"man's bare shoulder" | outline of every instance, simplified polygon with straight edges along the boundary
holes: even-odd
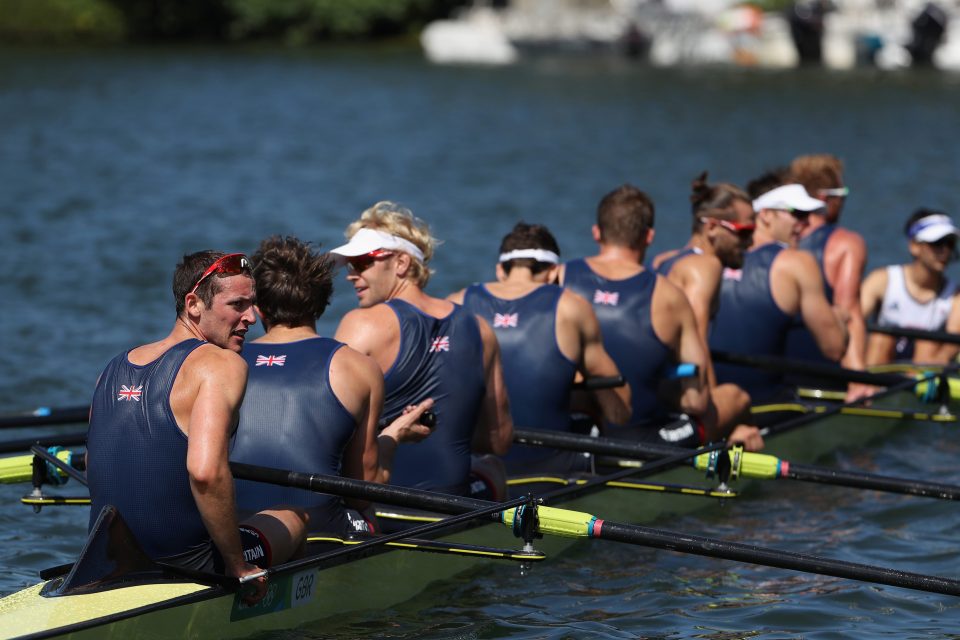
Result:
[[[364,395],[369,393],[371,387],[378,379],[382,379],[382,374],[379,367],[374,359],[357,351],[348,345],[344,345],[335,352],[330,364],[330,379],[336,396],[343,402],[345,393],[357,395]]]
[[[862,235],[852,230],[842,227],[837,227],[826,244],[825,251],[841,251],[851,253],[855,255],[861,256],[865,259],[867,251],[866,243]]]
[[[775,258],[770,268],[774,270],[781,270],[788,269],[794,272],[798,269],[804,271],[812,270],[819,273],[819,267],[815,257],[810,253],[806,251],[794,248],[784,248]]]
[[[194,371],[202,373],[216,373],[228,375],[232,374],[246,376],[247,370],[247,364],[240,354],[228,349],[224,349],[209,343],[200,346],[190,353],[184,362],[183,369],[189,372]]]
[[[445,299],[456,304],[462,305],[464,300],[465,294],[465,289],[461,289],[449,294]]]
[[[672,250],[665,251],[659,254],[654,257],[651,263],[653,269],[658,269],[662,263],[671,258],[679,253],[683,249],[670,249]]]
[[[652,297],[652,311],[658,314],[663,313],[677,313],[692,312],[690,305],[685,293],[678,286],[671,282],[668,278],[658,275]]]
[[[723,265],[718,257],[711,255],[693,253],[678,260],[671,271],[678,269],[685,274],[698,274],[707,277],[713,276],[719,278],[723,271]]]

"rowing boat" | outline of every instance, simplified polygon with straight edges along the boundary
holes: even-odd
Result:
[[[255,606],[245,606],[239,594],[222,585],[148,572],[105,588],[89,588],[89,592],[52,597],[41,595],[60,586],[61,575],[0,600],[0,637],[37,638],[167,637],[199,638],[212,637],[245,637],[269,630],[287,629],[354,612],[382,610],[408,600],[435,581],[467,571],[504,550],[518,549],[521,544],[506,527],[496,524],[462,525],[453,534],[448,531],[436,540],[444,552],[422,553],[424,545],[373,546],[361,554],[334,559],[333,563],[299,564],[271,575],[267,597]],[[860,445],[911,421],[894,412],[888,417],[858,417],[837,412],[798,429],[773,434],[766,442],[769,452],[798,461],[811,461],[842,446]],[[642,494],[629,491],[629,480],[613,486],[601,486],[557,503],[563,507],[589,513],[615,514],[620,521],[648,522],[665,514],[685,512],[713,503],[700,496],[669,493],[661,489]],[[663,471],[632,484],[703,484],[703,474],[687,467]],[[551,557],[576,542],[571,539],[552,537],[537,541],[537,549]],[[885,398],[885,407],[925,409],[907,390]],[[541,477],[512,479],[512,487],[519,492],[528,482],[571,485],[575,479]],[[81,557],[90,556],[93,565],[104,561],[95,555],[97,544],[88,543]],[[810,412],[810,405],[778,406],[781,411]],[[533,563],[537,558],[505,552],[512,559]],[[125,562],[113,544],[113,568]],[[323,549],[351,543],[327,538]]]

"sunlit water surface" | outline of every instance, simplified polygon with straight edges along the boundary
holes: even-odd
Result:
[[[655,251],[681,245],[689,229],[689,182],[700,171],[740,184],[800,153],[831,151],[844,159],[851,193],[843,221],[868,239],[871,267],[906,259],[901,222],[921,204],[959,214],[960,77],[925,73],[773,73],[719,69],[663,72],[608,59],[539,58],[509,69],[437,68],[415,53],[391,50],[242,51],[149,49],[145,50],[0,50],[0,267],[5,326],[0,353],[0,411],[86,403],[99,370],[117,351],[165,335],[175,316],[168,285],[173,265],[183,253],[206,248],[250,251],[269,234],[293,234],[328,247],[341,241],[344,226],[380,198],[401,201],[427,220],[441,239],[429,292],[439,295],[491,276],[499,238],[519,219],[549,224],[567,257],[592,251],[589,229],[597,199],[624,181],[646,189],[657,203]],[[959,599],[606,543],[585,544],[521,577],[513,567],[492,566],[446,581],[391,611],[339,620],[275,637],[494,638],[730,638],[949,637],[960,634]],[[953,503],[777,482],[756,490],[734,503],[659,522],[662,527],[924,573],[957,576],[959,514]],[[17,503],[26,486],[0,488],[0,593],[36,582],[36,570],[74,559],[88,519],[85,509],[47,509],[37,516]],[[950,426],[919,426],[822,462],[897,475],[957,482],[958,439]],[[320,331],[330,333],[355,300],[341,280]]]

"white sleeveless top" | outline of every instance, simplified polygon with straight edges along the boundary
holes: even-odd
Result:
[[[919,303],[906,289],[905,280],[902,265],[887,266],[888,281],[877,321],[878,325],[934,331],[943,330],[951,309],[956,286],[948,277],[937,297],[926,303]]]

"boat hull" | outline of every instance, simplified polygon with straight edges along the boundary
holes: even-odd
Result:
[[[288,629],[355,612],[383,610],[407,600],[426,589],[431,582],[457,575],[489,560],[465,555],[433,554],[410,551],[381,549],[372,555],[331,568],[312,569],[271,577],[267,598],[253,608],[244,606],[237,595],[218,588],[191,583],[141,585],[82,595],[43,597],[38,595],[42,585],[36,585],[0,600],[0,637],[61,638],[241,638],[267,630]],[[885,435],[908,421],[902,418],[861,418],[836,414],[768,439],[767,452],[794,462],[810,462],[841,447],[859,446]],[[703,497],[610,488],[604,488],[587,495],[552,504],[622,522],[645,523],[672,514],[691,512],[717,502]],[[521,545],[508,528],[498,524],[485,524],[441,538],[445,541],[516,549]],[[705,484],[702,472],[686,467],[661,472],[643,481],[682,484]],[[536,542],[540,550],[551,556],[576,543],[574,539],[548,538]],[[907,408],[919,405],[912,395],[904,393],[889,399],[884,405]],[[742,492],[752,481],[742,478],[735,488]],[[513,564],[507,570],[519,570]]]

